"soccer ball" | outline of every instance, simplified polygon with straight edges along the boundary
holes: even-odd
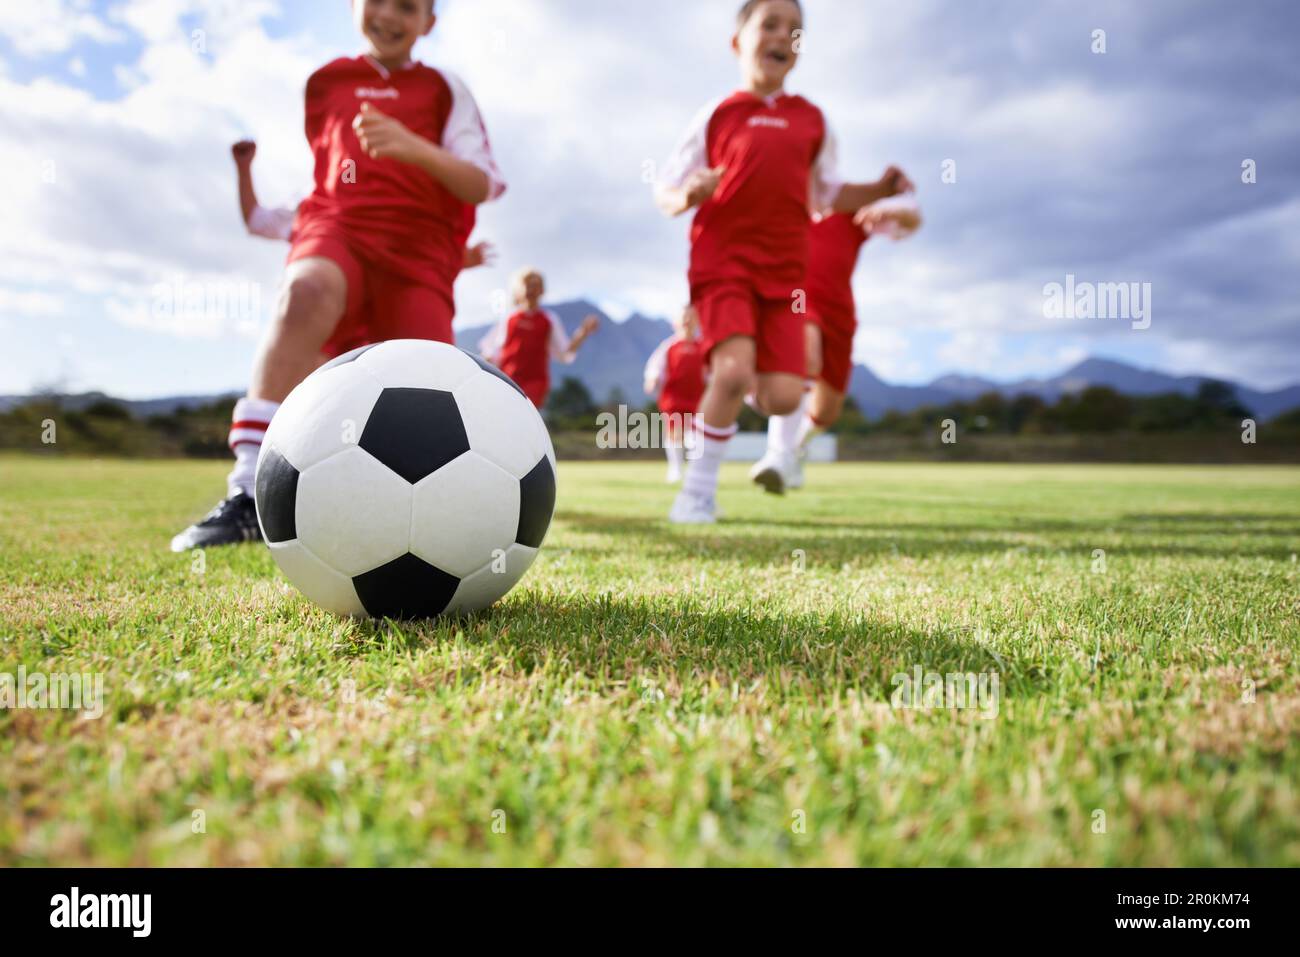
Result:
[[[485,360],[447,344],[401,339],[359,349],[322,366],[295,389],[277,412],[266,434],[257,467],[256,500],[259,523],[281,572],[307,597],[330,612],[350,616],[425,618],[484,609],[505,595],[528,570],[542,544],[553,513],[556,489],[554,452],[545,426],[535,407],[509,378]]]

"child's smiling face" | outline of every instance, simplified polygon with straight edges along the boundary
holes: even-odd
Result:
[[[419,38],[429,33],[435,22],[432,0],[352,0],[354,21],[358,30],[370,44],[372,54],[385,65],[400,65],[409,60],[412,49]]]
[[[752,12],[733,39],[733,49],[737,54],[747,81],[755,88],[774,91],[782,88],[786,77],[794,67],[798,57],[795,47],[795,31],[801,30],[803,21],[800,6],[792,0],[764,0]]]

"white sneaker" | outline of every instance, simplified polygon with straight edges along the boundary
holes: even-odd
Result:
[[[704,498],[691,494],[683,490],[676,499],[670,513],[669,520],[675,524],[712,524],[716,522],[718,514],[716,499],[712,497]]]
[[[786,489],[793,490],[801,489],[804,485],[804,471],[803,467],[805,454],[802,450],[788,457],[784,474]]]
[[[787,468],[786,457],[769,449],[764,455],[752,468],[749,474],[751,481],[763,488],[767,493],[778,495],[784,495],[786,487],[786,474]]]

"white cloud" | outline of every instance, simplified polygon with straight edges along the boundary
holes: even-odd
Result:
[[[83,39],[98,43],[119,43],[125,39],[125,33],[111,26],[91,11],[91,0],[40,0],[40,2],[11,2],[0,5],[0,37],[6,38],[20,55],[30,57],[67,51],[75,43]]]
[[[1061,57],[1078,40],[1069,15],[1029,10],[990,17],[923,0],[896,17],[876,17],[869,6],[809,0],[809,50],[791,85],[824,106],[839,135],[844,173],[864,179],[897,160],[918,177],[928,226],[909,243],[867,245],[855,288],[863,327],[855,354],[887,378],[915,379],[938,372],[937,362],[984,374],[1056,371],[1117,331],[1113,324],[1043,319],[1041,287],[1070,271],[1094,281],[1149,278],[1156,282],[1156,324],[1134,344],[1190,371],[1201,361],[1224,375],[1294,378],[1295,281],[1300,262],[1300,205],[1284,198],[1294,179],[1282,153],[1270,161],[1265,148],[1288,134],[1275,101],[1245,95],[1223,123],[1212,122],[1200,89],[1160,89],[1161,57],[1182,47],[1155,45],[1139,76],[1118,82],[1126,61]],[[256,282],[269,303],[282,269],[284,247],[247,238],[238,222],[228,145],[246,135],[259,140],[256,177],[263,202],[292,205],[310,188],[311,161],[301,133],[302,85],[312,69],[352,48],[313,40],[317,28],[348,34],[344,1],[283,7],[330,20],[273,40],[261,21],[282,7],[270,0],[117,0],[100,16],[87,0],[2,4],[0,30],[21,56],[67,51],[82,40],[118,46],[129,34],[144,43],[137,58],[113,64],[120,82],[109,100],[46,77],[19,83],[0,62],[2,176],[0,182],[0,286],[49,297],[38,309],[78,296],[101,304],[102,318],[164,338],[241,334],[229,319],[175,323],[146,308],[155,285],[178,273],[201,283]],[[420,57],[462,74],[479,101],[511,191],[481,212],[479,234],[501,250],[497,266],[468,273],[457,286],[462,325],[490,320],[493,294],[522,261],[545,269],[553,298],[591,297],[615,312],[671,316],[685,298],[686,220],[666,221],[655,211],[640,173],[646,160],[661,160],[696,108],[735,83],[730,5],[675,2],[651,18],[639,6],[504,0],[448,2]],[[1240,139],[1260,158],[1261,184],[1220,198],[1203,184],[1190,189],[1190,169],[1213,185],[1219,155],[1236,157]],[[1149,16],[1115,6],[1109,16],[1136,37]],[[939,184],[939,163],[958,160],[959,184]],[[1158,19],[1152,37],[1188,28]],[[1042,349],[1024,352],[1025,337],[1042,336]]]

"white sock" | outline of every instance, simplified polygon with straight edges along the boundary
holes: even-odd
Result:
[[[237,462],[228,479],[228,493],[232,496],[242,492],[253,497],[257,460],[266,431],[280,404],[267,400],[247,398],[237,401],[234,411],[229,439],[229,444]]]
[[[792,454],[802,448],[800,437],[802,424],[805,419],[812,387],[812,382],[806,382],[803,395],[797,408],[791,413],[784,415],[774,415],[769,418],[768,443],[768,451],[780,455]]]
[[[669,465],[669,474],[675,476],[680,475],[684,460],[684,451],[682,446],[671,440],[665,447],[665,450]]]
[[[827,430],[816,423],[810,416],[805,414],[801,418],[796,438],[796,449],[803,449],[817,436],[823,433]]]
[[[769,418],[768,429],[768,451],[779,454],[788,454],[799,449],[798,436],[801,423],[804,419],[808,400],[806,392],[795,412],[784,415],[774,415]]]
[[[683,492],[700,498],[709,499],[715,497],[719,478],[719,472],[728,443],[739,429],[735,423],[724,429],[708,425],[697,417],[694,453],[683,484]]]

